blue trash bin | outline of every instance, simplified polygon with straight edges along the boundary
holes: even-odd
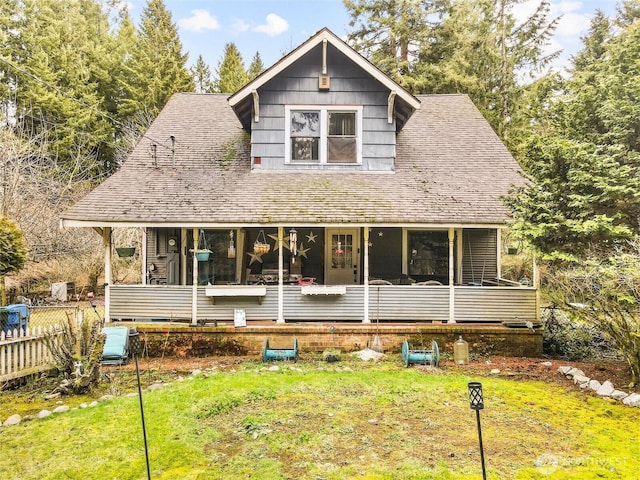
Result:
[[[14,329],[22,328],[23,333],[26,334],[29,316],[29,307],[25,304],[14,304],[4,307],[0,307],[0,322],[2,325],[2,329],[5,334],[11,333]]]

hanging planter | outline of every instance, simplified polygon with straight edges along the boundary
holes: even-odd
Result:
[[[206,240],[205,234],[203,229],[200,229],[197,247],[194,251],[197,261],[201,262],[208,261],[209,257],[212,252],[208,247]]]
[[[263,230],[260,230],[253,247],[254,251],[254,254],[261,255],[267,254],[270,250],[271,247],[269,243],[267,243],[265,234]]]
[[[132,257],[134,255],[136,248],[134,247],[116,247],[116,252],[119,257],[124,258]]]

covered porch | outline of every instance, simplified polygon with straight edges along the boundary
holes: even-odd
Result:
[[[297,322],[347,322],[351,323],[392,322],[450,323],[524,325],[528,322],[538,324],[537,288],[501,278],[501,246],[499,226],[384,225],[250,226],[207,225],[195,227],[144,227],[141,281],[136,285],[112,284],[110,267],[114,250],[110,226],[102,229],[105,251],[105,318],[121,320],[182,322],[195,326],[232,321],[272,321],[278,324]],[[205,260],[196,253],[203,250],[210,252]]]

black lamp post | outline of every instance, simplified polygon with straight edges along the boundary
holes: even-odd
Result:
[[[140,408],[145,452],[147,475],[148,480],[151,480],[149,459],[146,432],[144,413],[140,378],[138,362],[138,356],[141,351],[141,345],[138,332],[134,329],[130,329],[129,334],[129,345],[130,351],[135,360],[138,390]]]
[[[477,382],[470,382],[468,384],[470,408],[476,411],[478,433],[482,468],[483,480],[486,480],[486,473],[484,457],[482,435],[480,416],[480,410],[484,408],[483,396],[481,383]]]

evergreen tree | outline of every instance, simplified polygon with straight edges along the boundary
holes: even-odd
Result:
[[[138,35],[139,47],[132,54],[130,65],[132,73],[131,83],[125,85],[126,98],[122,102],[120,108],[120,114],[126,118],[133,118],[137,113],[147,111],[156,114],[161,110],[172,95],[177,92],[194,91],[193,79],[185,66],[188,55],[182,53],[182,45],[175,25],[170,14],[162,0],[149,0],[142,14],[140,28]]]
[[[212,93],[214,90],[214,85],[211,76],[211,72],[209,67],[206,63],[201,55],[199,55],[196,62],[196,65],[191,68],[191,73],[194,81],[196,93]]]
[[[349,36],[350,43],[404,87],[415,93],[468,93],[502,138],[507,140],[512,130],[522,128],[521,123],[527,121],[518,114],[527,87],[522,80],[525,73],[539,74],[555,56],[543,53],[557,22],[549,19],[549,1],[541,0],[535,12],[524,21],[518,22],[513,12],[523,0],[435,0],[424,2],[401,0],[386,2],[375,0],[344,0],[351,16],[350,26],[357,27]]]
[[[234,43],[226,43],[223,57],[219,64],[217,70],[217,78],[215,81],[215,91],[219,93],[232,93],[238,90],[248,82],[248,77],[246,72],[241,54]]]
[[[105,61],[113,44],[109,32],[108,18],[102,11],[100,3],[94,0],[79,0],[75,2],[61,2],[54,0],[26,0],[19,2],[10,54],[13,63],[15,83],[10,86],[15,99],[16,119],[29,127],[24,131],[36,133],[47,131],[48,156],[59,159],[62,165],[72,165],[79,157],[93,158],[94,164],[78,171],[78,176],[91,176],[101,169],[100,165],[109,154],[111,140],[113,136],[113,126],[102,114],[104,97],[109,79],[108,69]]]
[[[540,132],[529,143],[523,163],[532,182],[521,189],[508,201],[516,216],[516,229],[541,252],[555,256],[578,258],[594,246],[613,248],[640,233],[640,113],[638,102],[640,86],[637,80],[640,76],[640,22],[628,20],[638,9],[624,9],[617,21],[618,29],[614,35],[608,21],[601,13],[595,16],[588,36],[583,39],[584,49],[575,56],[571,79],[566,80],[559,95],[552,97],[547,107],[551,112],[544,123],[536,125]]]
[[[264,71],[264,66],[259,52],[256,52],[251,62],[247,71],[248,80],[250,81],[257,77],[261,73]]]

